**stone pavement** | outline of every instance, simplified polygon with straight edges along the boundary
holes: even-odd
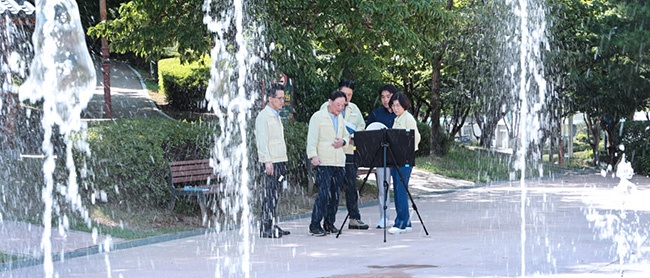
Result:
[[[132,248],[116,248],[111,251],[54,261],[54,273],[60,277],[360,277],[500,277],[523,276],[550,277],[650,277],[647,240],[649,233],[650,208],[648,204],[650,181],[648,177],[634,177],[631,182],[639,189],[629,193],[617,189],[618,179],[592,174],[563,176],[550,179],[512,183],[508,182],[439,194],[429,194],[413,199],[419,210],[412,212],[413,232],[399,235],[385,235],[383,229],[355,230],[345,229],[338,239],[333,235],[314,237],[307,234],[309,222],[308,217],[299,217],[281,222],[283,228],[290,230],[293,234],[277,239],[260,239],[251,234],[240,235],[239,231],[206,232],[193,236],[161,241]],[[1,277],[36,277],[45,275],[43,265],[33,265],[0,272]],[[365,222],[374,223],[378,213],[376,207],[366,206],[360,209]],[[337,214],[339,225],[345,216],[345,210]],[[625,263],[619,263],[617,250]]]
[[[0,234],[2,239],[0,242],[0,251],[10,254],[35,258],[43,257],[43,251],[40,244],[44,230],[43,226],[22,222],[8,220],[0,221]],[[53,230],[51,238],[52,249],[54,253],[63,253],[81,250],[91,246],[95,246],[102,242],[121,242],[119,239],[114,240],[109,237],[103,236],[93,237],[90,233],[75,231],[69,231],[63,234]]]

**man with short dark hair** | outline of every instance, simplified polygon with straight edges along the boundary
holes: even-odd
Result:
[[[258,158],[263,176],[263,183],[264,187],[262,201],[262,211],[260,232],[260,236],[264,238],[279,238],[290,233],[275,225],[276,209],[281,188],[281,182],[285,182],[286,170],[286,163],[288,159],[286,146],[283,129],[283,125],[278,111],[284,106],[285,97],[284,94],[284,86],[277,84],[272,84],[271,88],[266,90],[266,94],[267,104],[257,117],[255,123],[255,130]]]
[[[352,143],[343,148],[346,157],[344,185],[345,187],[346,205],[350,219],[348,229],[367,229],[370,227],[362,221],[358,206],[358,193],[356,181],[357,179],[357,166],[354,160],[354,147]],[[342,92],[346,95],[345,108],[341,111],[348,133],[352,139],[356,130],[365,130],[365,122],[358,106],[351,102],[355,85],[353,80],[341,79],[338,85],[338,91]],[[327,108],[327,102],[321,106],[321,110]]]
[[[339,198],[345,172],[345,165],[346,157],[343,149],[348,143],[350,139],[341,113],[345,106],[346,98],[344,92],[335,91],[330,94],[326,109],[315,112],[310,119],[307,138],[306,154],[315,168],[315,172],[318,185],[318,194],[313,207],[309,231],[313,236],[323,236],[329,233],[338,233],[338,229],[334,225],[338,208]]]

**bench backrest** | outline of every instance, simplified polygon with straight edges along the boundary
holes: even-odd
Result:
[[[172,187],[176,184],[180,184],[190,182],[199,181],[203,181],[218,178],[218,175],[214,173],[214,168],[209,164],[211,160],[207,159],[203,159],[201,160],[196,160],[180,161],[170,162],[169,166],[170,168],[170,175],[169,180]]]

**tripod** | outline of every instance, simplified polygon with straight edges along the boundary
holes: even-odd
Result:
[[[380,144],[381,148],[377,149],[373,158],[373,163],[371,163],[369,170],[364,179],[362,184],[359,189],[361,193],[370,175],[377,164],[379,156],[379,152],[382,151],[382,165],[385,170],[384,173],[384,182],[382,186],[384,186],[384,208],[383,206],[384,213],[387,209],[387,200],[389,193],[389,185],[386,172],[388,164],[388,154],[390,154],[391,161],[394,162],[391,166],[397,172],[411,202],[413,210],[415,211],[422,225],[426,235],[430,235],[427,230],[412,196],[407,186],[403,175],[399,168],[406,163],[399,163],[390,147],[390,142],[389,142],[386,130],[384,130],[382,140]],[[344,226],[350,215],[348,212],[336,236],[338,238],[342,231]],[[384,242],[386,242],[386,231],[387,221],[385,216],[384,221]],[[407,165],[408,168],[411,165]]]

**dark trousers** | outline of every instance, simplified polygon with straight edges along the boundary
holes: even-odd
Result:
[[[346,207],[348,211],[350,219],[361,219],[358,207],[358,194],[356,182],[357,176],[357,167],[354,161],[354,155],[346,155],[345,173],[344,186],[345,184],[346,203]]]
[[[340,193],[344,175],[344,167],[324,166],[315,167],[317,183],[318,183],[318,195],[315,201],[313,208],[310,227],[319,227],[322,220],[324,225],[334,225],[339,202]]]
[[[261,169],[263,176],[262,216],[261,217],[262,226],[260,227],[262,231],[267,231],[272,229],[273,223],[276,216],[276,210],[282,186],[280,181],[280,177],[286,178],[286,166],[284,162],[273,163],[274,169],[273,174],[269,175],[265,173],[265,166],[263,162],[261,165]]]

